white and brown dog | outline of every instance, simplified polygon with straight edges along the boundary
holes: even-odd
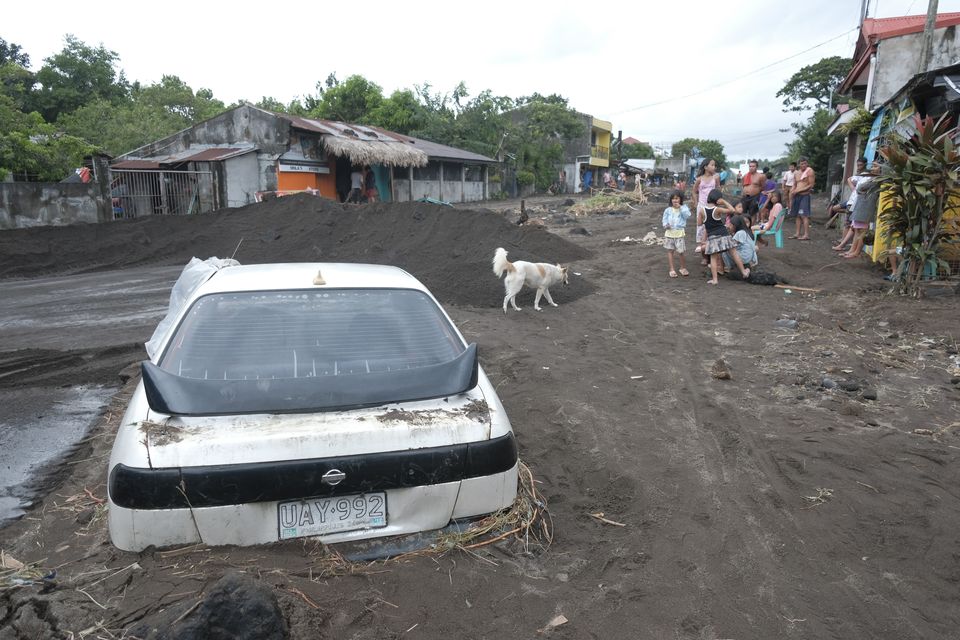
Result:
[[[515,297],[525,285],[536,289],[534,308],[538,311],[542,310],[539,304],[542,295],[550,305],[556,307],[549,291],[549,287],[561,283],[568,285],[568,268],[559,264],[555,265],[522,261],[511,262],[507,260],[507,251],[502,248],[497,248],[493,260],[493,271],[498,278],[507,273],[504,282],[506,294],[503,303],[503,312],[507,313],[507,304],[510,303],[514,310],[520,310],[515,301]]]

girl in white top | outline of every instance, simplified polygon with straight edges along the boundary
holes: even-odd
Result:
[[[683,202],[683,192],[677,191],[671,195],[671,205],[664,210],[662,221],[662,225],[664,229],[664,247],[668,250],[669,272],[669,277],[676,278],[677,274],[674,265],[674,254],[676,253],[679,257],[680,268],[679,273],[683,276],[688,276],[689,272],[686,267],[684,254],[685,250],[685,226],[687,221],[692,215],[689,209]]]

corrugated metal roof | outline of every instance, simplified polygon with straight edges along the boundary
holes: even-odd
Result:
[[[155,161],[139,159],[132,159],[130,160],[126,160],[111,164],[110,167],[117,169],[160,169],[160,163]]]
[[[175,160],[169,160],[166,162],[187,162],[210,161],[221,161],[233,157],[254,151],[251,145],[246,147],[215,147],[192,152],[191,154],[179,157]]]
[[[252,144],[241,144],[232,146],[197,146],[172,154],[136,159],[128,159],[111,165],[112,168],[125,169],[158,169],[163,165],[176,164],[186,162],[200,162],[221,161],[257,150]]]
[[[497,161],[486,156],[461,149],[441,144],[408,136],[403,136],[399,134],[393,134],[414,147],[427,154],[430,159],[441,159],[456,160],[464,162],[469,162],[495,164]]]
[[[366,141],[392,141],[397,140],[396,135],[391,132],[362,125],[357,125],[334,121],[314,119],[287,114],[276,114],[290,122],[296,128],[323,134]]]

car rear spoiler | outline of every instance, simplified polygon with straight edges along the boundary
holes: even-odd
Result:
[[[266,378],[251,380],[218,380],[185,378],[166,371],[149,361],[142,362],[142,377],[147,400],[152,411],[169,415],[196,416],[265,413],[302,413],[343,410],[401,402],[431,399],[464,393],[478,384],[477,344],[473,343],[456,358],[446,363],[411,369],[359,374],[297,378]]]

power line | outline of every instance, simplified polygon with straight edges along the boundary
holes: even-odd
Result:
[[[743,79],[784,62],[800,56],[848,35],[854,31],[858,30],[858,27],[853,27],[845,32],[828,40],[811,47],[800,52],[728,80],[705,88],[689,94],[673,97],[668,99],[616,112],[610,115],[617,115],[661,105],[702,94],[712,90]]]

